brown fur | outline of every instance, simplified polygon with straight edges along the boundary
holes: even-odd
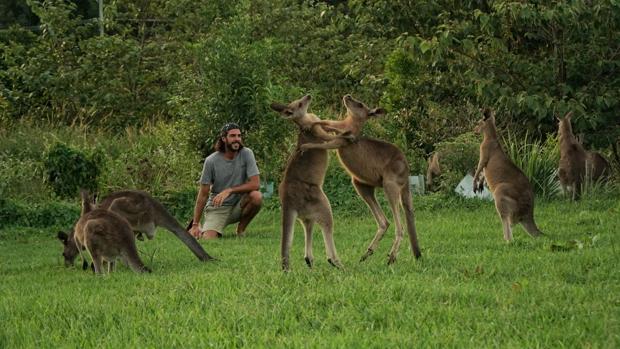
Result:
[[[479,122],[475,132],[483,134],[483,140],[480,146],[480,159],[474,177],[474,188],[481,188],[478,178],[483,170],[485,178],[494,198],[496,209],[502,221],[504,235],[504,239],[508,241],[512,240],[512,225],[520,223],[532,237],[543,235],[534,222],[534,194],[533,189],[526,176],[505,154],[499,142],[493,113],[488,109],[484,111],[485,117]]]
[[[310,142],[318,142],[324,140],[331,140],[335,138],[324,131],[320,125],[313,125],[320,120],[316,115],[307,113],[311,97],[307,95],[287,105],[272,103],[271,108],[279,113],[286,119],[295,123],[299,129],[297,147],[289,159],[279,189],[282,219],[281,257],[283,270],[289,270],[289,254],[292,243],[295,220],[299,219],[304,227],[305,241],[305,260],[309,267],[312,267],[314,257],[312,253],[312,229],[315,222],[322,228],[328,263],[341,268],[341,263],[337,254],[333,239],[333,219],[331,207],[328,199],[324,193],[322,187],[328,163],[328,156],[327,151],[318,149],[300,152],[300,147]]]
[[[559,135],[560,149],[559,174],[560,182],[565,193],[569,191],[573,200],[578,199],[581,193],[582,187],[587,180],[596,181],[600,179],[604,179],[610,172],[610,166],[606,159],[596,152],[586,151],[574,135],[572,131],[571,120],[572,113],[568,113],[565,117],[559,120]]]
[[[99,208],[111,210],[123,217],[130,223],[133,231],[145,233],[149,239],[153,239],[155,233],[156,227],[163,227],[172,233],[184,243],[194,254],[199,260],[204,261],[215,259],[209,255],[189,232],[181,226],[178,222],[166,209],[163,205],[149,194],[143,191],[131,190],[113,192],[99,203]]]
[[[119,215],[109,210],[94,207],[89,201],[88,195],[84,191],[82,194],[82,214],[75,226],[73,238],[78,250],[86,250],[92,259],[95,273],[100,274],[104,272],[102,266],[103,261],[108,262],[108,273],[113,267],[116,259],[120,257],[133,270],[140,273],[145,272],[150,272],[150,269],[145,266],[139,258],[135,243],[135,238],[128,221]]]
[[[431,189],[433,185],[433,179],[441,175],[441,170],[439,162],[439,152],[434,152],[432,156],[428,159],[428,166],[426,176],[426,183],[427,189]]]
[[[342,141],[303,145],[301,150],[318,149],[337,149],[339,160],[351,177],[355,189],[369,207],[377,223],[378,228],[374,238],[361,259],[362,261],[373,254],[389,225],[388,220],[376,200],[374,192],[376,187],[382,187],[389,202],[396,226],[396,235],[389,255],[388,264],[395,262],[403,234],[400,206],[404,207],[407,229],[413,254],[417,258],[422,257],[418,244],[412,200],[408,179],[409,173],[409,167],[405,156],[395,145],[376,139],[360,136],[364,124],[369,118],[384,115],[386,111],[380,108],[370,110],[364,103],[354,99],[349,95],[345,95],[342,100],[347,110],[347,115],[342,123],[332,122],[331,126],[343,125],[349,128],[339,131],[348,132],[358,140],[356,142]]]

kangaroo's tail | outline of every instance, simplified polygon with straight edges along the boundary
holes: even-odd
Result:
[[[139,273],[151,272],[151,269],[145,266],[139,257],[135,243],[135,240],[132,239],[124,254],[125,259],[128,265],[134,272]]]
[[[209,255],[192,235],[187,231],[189,230],[183,228],[180,224],[167,210],[163,205],[156,200],[152,200],[156,210],[155,215],[155,224],[164,228],[171,232],[185,244],[195,255],[199,260],[204,261],[215,260],[215,258]]]

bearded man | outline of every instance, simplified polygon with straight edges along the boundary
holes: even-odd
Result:
[[[214,145],[215,152],[208,156],[205,160],[200,181],[200,185],[195,205],[193,217],[189,231],[195,238],[214,239],[222,236],[227,225],[238,222],[236,233],[238,237],[244,236],[246,228],[259,211],[262,203],[262,196],[259,190],[259,172],[253,152],[248,148],[243,146],[240,128],[236,123],[227,123],[222,128],[218,138]],[[200,228],[200,220],[204,209],[205,224]]]

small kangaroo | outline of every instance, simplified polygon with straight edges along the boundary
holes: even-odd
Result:
[[[104,209],[94,207],[89,200],[88,194],[82,190],[82,207],[81,216],[75,225],[73,237],[77,252],[81,254],[81,250],[86,250],[92,259],[95,273],[100,274],[104,272],[102,265],[104,261],[108,262],[108,272],[113,269],[116,259],[120,257],[134,271],[140,273],[152,271],[143,264],[138,255],[134,234],[127,220],[114,212]]]
[[[429,191],[433,186],[433,179],[441,175],[441,170],[439,160],[440,156],[438,151],[435,151],[432,156],[428,160],[428,166],[426,176],[426,186]]]
[[[531,185],[524,173],[510,160],[504,152],[499,142],[493,112],[486,108],[483,112],[484,117],[475,128],[475,133],[483,133],[483,140],[480,146],[480,153],[478,165],[474,177],[474,189],[482,190],[482,183],[478,178],[484,169],[484,176],[495,201],[496,209],[502,221],[504,237],[506,241],[512,240],[512,225],[521,223],[527,232],[534,238],[543,234],[535,224],[533,212],[534,208],[534,193]]]
[[[295,123],[298,127],[299,131],[296,149],[289,159],[281,182],[279,186],[279,193],[281,205],[282,223],[281,254],[282,268],[285,272],[289,270],[289,252],[292,245],[295,220],[299,219],[303,225],[305,237],[305,261],[310,268],[313,264],[312,241],[312,230],[315,222],[322,228],[328,262],[332,265],[341,269],[342,265],[337,254],[333,239],[333,218],[330,203],[322,188],[328,163],[328,155],[326,150],[318,149],[300,152],[300,147],[309,142],[317,142],[336,138],[323,130],[321,126],[315,124],[320,120],[316,115],[307,113],[312,96],[307,95],[286,105],[278,103],[272,103],[271,108],[280,113],[282,117]]]
[[[148,239],[153,239],[155,232],[157,226],[163,227],[174,234],[178,238],[192,251],[199,260],[204,261],[215,260],[202,247],[191,234],[179,224],[177,220],[169,213],[163,205],[149,194],[143,191],[133,190],[125,190],[112,193],[105,198],[99,203],[98,208],[107,209],[115,212],[123,217],[130,223],[132,230],[145,233]],[[142,238],[138,233],[138,239]]]
[[[409,167],[405,156],[395,145],[381,140],[361,136],[361,131],[365,122],[372,117],[379,117],[385,115],[386,111],[381,108],[370,109],[363,103],[346,94],[342,99],[348,113],[343,121],[322,121],[316,123],[328,126],[328,130],[340,130],[342,136],[347,135],[355,137],[355,141],[341,137],[337,140],[321,143],[308,143],[301,145],[301,150],[306,151],[312,149],[337,149],[337,154],[342,165],[352,178],[352,182],[357,192],[369,207],[377,223],[378,228],[374,238],[361,258],[362,262],[373,254],[389,225],[388,221],[375,197],[375,188],[382,187],[389,202],[396,226],[396,235],[388,259],[388,265],[395,262],[403,235],[400,206],[404,208],[408,234],[413,255],[418,259],[422,256],[418,245],[413,206],[411,193],[409,187]]]
[[[588,180],[596,181],[605,178],[610,172],[610,166],[606,159],[596,152],[586,151],[573,134],[571,123],[572,112],[568,112],[563,119],[559,119],[559,134],[560,150],[559,173],[560,182],[565,193],[570,192],[573,200],[578,199],[584,183]]]

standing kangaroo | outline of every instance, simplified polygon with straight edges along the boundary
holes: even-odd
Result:
[[[374,238],[368,247],[366,253],[361,257],[361,261],[366,260],[374,252],[389,226],[387,219],[375,197],[375,188],[382,187],[389,202],[396,226],[396,236],[389,254],[388,264],[395,262],[403,235],[400,206],[404,208],[408,234],[413,255],[417,258],[421,257],[415,225],[414,212],[411,193],[409,187],[409,167],[405,156],[395,145],[381,140],[361,136],[361,131],[365,122],[370,118],[385,115],[385,110],[381,108],[370,109],[363,103],[354,99],[349,94],[342,98],[348,113],[345,119],[340,121],[328,120],[316,122],[320,125],[326,125],[328,130],[335,130],[355,137],[356,141],[352,142],[342,138],[323,143],[306,143],[301,146],[301,150],[337,149],[339,160],[352,179],[352,183],[357,192],[369,207],[377,223],[378,228]]]
[[[114,212],[104,209],[94,207],[90,202],[87,193],[82,191],[82,207],[81,216],[75,225],[73,237],[77,251],[81,254],[81,250],[86,250],[92,259],[95,273],[100,274],[104,272],[102,266],[103,261],[108,262],[108,272],[113,269],[116,259],[120,257],[134,271],[139,273],[152,271],[142,263],[139,257],[135,243],[135,236],[127,220]]]
[[[512,240],[512,225],[521,223],[527,232],[534,238],[543,234],[535,224],[533,212],[534,208],[534,193],[531,185],[524,173],[509,159],[502,149],[498,139],[494,115],[490,109],[484,109],[484,117],[476,126],[475,133],[483,133],[483,140],[480,146],[480,153],[478,165],[474,177],[474,189],[482,190],[482,185],[478,178],[484,169],[484,176],[493,195],[497,212],[502,220],[504,237],[506,241]]]
[[[608,162],[598,153],[585,150],[575,137],[572,131],[571,120],[572,112],[569,112],[565,117],[559,120],[559,134],[560,150],[559,173],[560,182],[565,193],[570,191],[573,200],[578,199],[584,183],[589,180],[594,181],[601,179],[610,173],[610,167]]]
[[[428,190],[431,190],[433,186],[433,179],[441,175],[441,169],[439,161],[439,152],[435,151],[432,156],[428,160],[428,166],[426,176],[426,186]]]
[[[289,159],[279,189],[282,219],[281,257],[283,270],[289,271],[289,255],[292,244],[295,220],[299,219],[303,225],[305,237],[305,260],[308,266],[312,267],[314,257],[312,251],[312,230],[315,222],[321,227],[329,263],[336,267],[342,267],[333,240],[333,218],[330,203],[322,188],[328,163],[328,155],[326,150],[319,149],[301,152],[299,147],[310,142],[316,142],[336,138],[323,130],[321,126],[315,124],[319,119],[316,115],[306,113],[312,97],[307,95],[286,105],[272,102],[271,108],[281,114],[283,118],[293,121],[299,128],[297,147]]]

